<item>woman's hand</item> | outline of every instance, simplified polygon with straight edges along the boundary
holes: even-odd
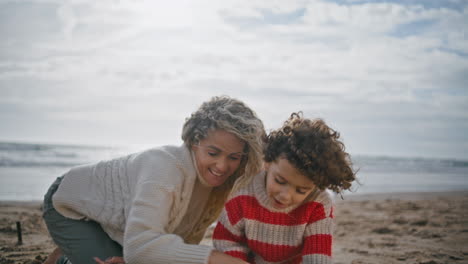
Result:
[[[103,261],[97,257],[95,257],[94,260],[99,264],[125,264],[123,257],[112,257],[108,258],[104,261]]]
[[[219,251],[213,250],[209,258],[208,264],[247,264],[249,263],[242,260],[223,253]]]

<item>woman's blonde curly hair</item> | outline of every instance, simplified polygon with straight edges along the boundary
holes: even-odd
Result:
[[[262,162],[262,153],[263,143],[262,141],[265,136],[265,130],[262,122],[257,116],[254,111],[241,101],[227,96],[216,96],[205,102],[188,118],[187,118],[182,131],[182,138],[187,148],[197,144],[202,140],[207,137],[209,131],[218,130],[223,130],[233,134],[246,143],[244,151],[247,155],[242,158],[239,168],[228,179],[223,185],[213,188],[206,206],[202,217],[189,238],[185,239],[187,243],[198,243],[208,226],[217,219],[231,190],[244,186],[261,170]]]
[[[265,162],[275,162],[279,158],[285,158],[296,168],[312,181],[321,190],[330,189],[337,193],[350,189],[352,182],[356,180],[355,173],[352,168],[352,163],[349,155],[345,150],[345,146],[339,139],[339,133],[331,128],[321,119],[316,119],[312,120],[303,118],[302,112],[292,113],[289,119],[285,121],[282,127],[273,131],[267,136],[264,148],[264,158]]]

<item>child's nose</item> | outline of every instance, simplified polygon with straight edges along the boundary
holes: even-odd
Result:
[[[279,197],[282,200],[280,201],[285,203],[289,202],[290,198],[291,198],[290,189],[288,186],[285,186],[281,189]]]

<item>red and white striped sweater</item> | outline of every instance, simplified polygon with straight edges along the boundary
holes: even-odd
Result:
[[[333,202],[330,193],[326,191],[320,192],[315,200],[307,202],[295,207],[291,207],[279,210],[269,206],[265,183],[265,173],[263,172],[255,177],[249,185],[232,195],[223,210],[213,235],[213,241],[216,249],[249,262],[258,264],[265,263],[332,263]]]

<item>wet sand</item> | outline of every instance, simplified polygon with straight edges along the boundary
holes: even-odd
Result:
[[[450,263],[468,263],[468,192],[453,192],[451,193],[401,193],[366,195],[347,195],[344,200],[337,198],[335,214],[336,223],[333,246],[334,264],[405,263],[433,264]],[[41,217],[40,202],[18,202],[2,201],[0,205],[0,264],[13,263],[42,263],[54,247]],[[21,222],[23,234],[23,245],[18,245],[16,225],[17,220]],[[211,244],[210,237],[212,230],[208,230],[203,244]]]

